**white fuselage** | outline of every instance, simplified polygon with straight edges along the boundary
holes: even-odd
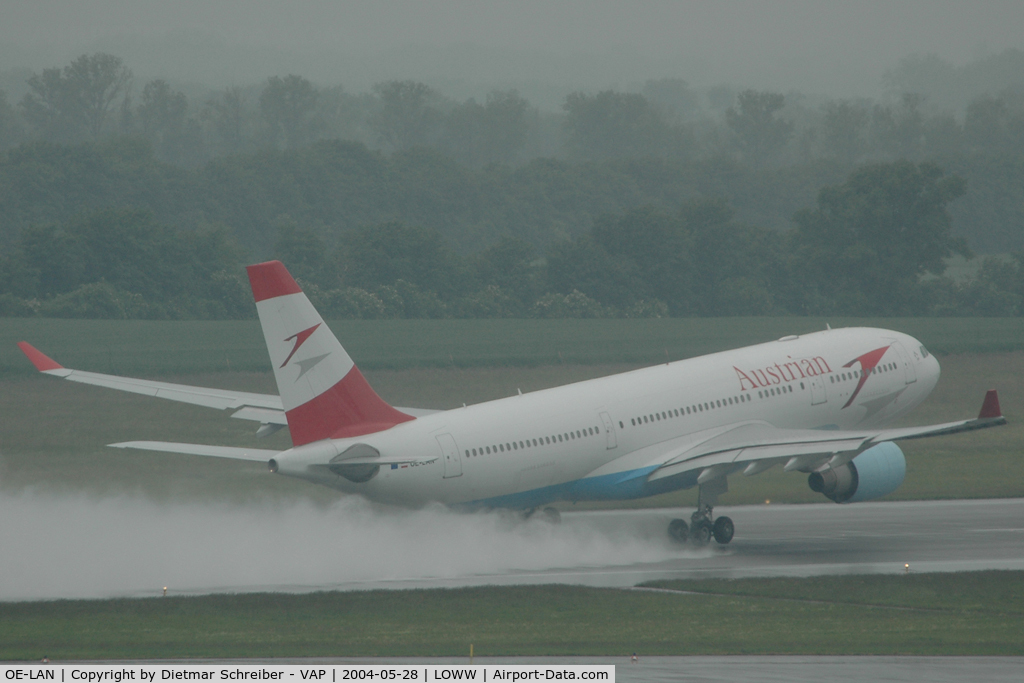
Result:
[[[881,329],[853,328],[824,331],[652,367],[428,415],[374,434],[309,444],[286,451],[276,458],[279,472],[393,504],[418,506],[431,501],[497,507],[532,508],[552,501],[640,497],[695,485],[695,477],[682,477],[656,485],[629,474],[649,468],[660,443],[732,424],[757,421],[789,429],[849,429],[878,426],[906,413],[924,400],[939,379],[939,364],[915,339],[905,334]],[[310,464],[322,464],[356,443],[369,445],[381,453],[438,457],[428,464],[386,465],[369,481],[356,483]],[[876,368],[862,377],[863,366]]]

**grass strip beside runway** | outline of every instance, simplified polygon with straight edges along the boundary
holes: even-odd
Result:
[[[515,587],[319,593],[305,595],[257,594],[41,602],[0,604],[0,660],[122,659],[349,656],[467,656],[471,642],[477,656],[550,655],[629,655],[793,654],[810,655],[1024,655],[1024,572],[987,572],[978,573],[719,581],[685,581],[658,584],[703,594],[561,586]]]

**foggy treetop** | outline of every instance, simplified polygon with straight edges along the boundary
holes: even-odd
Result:
[[[321,85],[340,84],[361,93],[377,82],[410,79],[425,82],[457,99],[482,98],[488,90],[514,88],[543,109],[556,110],[568,91],[633,90],[648,79],[683,78],[699,89],[726,82],[736,88],[824,94],[830,97],[879,97],[884,72],[909,55],[934,55],[956,67],[1021,46],[1024,6],[1018,0],[982,0],[973,4],[954,0],[861,0],[845,3],[808,0],[685,2],[653,0],[627,5],[609,0],[523,0],[514,3],[476,2],[469,0],[346,0],[295,0],[286,4],[270,0],[180,0],[171,4],[154,0],[39,0],[6,3],[0,29],[0,68],[34,70],[67,63],[79,55],[105,51],[125,58],[142,82],[158,78],[219,88],[258,82],[273,74],[298,73]]]

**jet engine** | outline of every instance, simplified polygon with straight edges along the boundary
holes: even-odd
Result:
[[[866,501],[881,497],[896,490],[903,482],[906,470],[905,458],[900,448],[891,442],[884,442],[859,454],[850,462],[835,468],[830,467],[810,473],[807,484],[813,491],[818,492],[837,503],[848,503]]]

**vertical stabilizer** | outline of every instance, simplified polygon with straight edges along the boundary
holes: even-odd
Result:
[[[414,418],[393,408],[379,397],[368,384],[352,360],[281,262],[273,261],[246,267],[294,446],[323,439],[356,436],[383,430]]]

